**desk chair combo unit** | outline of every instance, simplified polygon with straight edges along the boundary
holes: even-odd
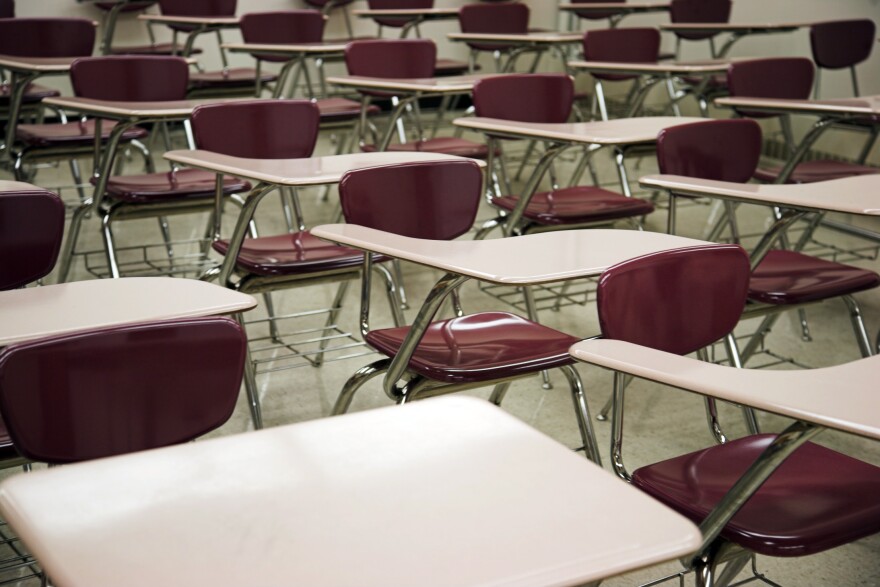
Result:
[[[47,161],[67,160],[80,201],[85,201],[85,187],[78,159],[85,157],[93,158],[97,147],[109,140],[113,124],[100,124],[97,120],[84,118],[70,123],[63,110],[58,111],[61,123],[43,123],[41,115],[35,124],[19,123],[21,106],[31,99],[27,97],[29,84],[42,74],[66,74],[75,58],[91,56],[95,35],[94,24],[89,20],[70,18],[18,18],[14,19],[0,19],[0,54],[13,56],[23,63],[7,63],[13,75],[12,92],[4,153],[11,160],[15,177],[18,181],[31,180],[37,171],[28,169],[29,164]],[[148,136],[147,130],[132,127],[120,139],[125,145],[137,148],[144,156],[146,166],[151,164],[149,151],[140,141]],[[96,132],[101,140],[96,143]]]
[[[264,328],[266,332],[252,335],[245,371],[245,382],[254,428],[263,427],[262,411],[256,380],[257,373],[309,364],[318,367],[326,361],[362,355],[361,342],[339,328],[337,321],[350,281],[361,276],[364,254],[350,248],[330,245],[314,237],[306,227],[295,190],[290,194],[295,214],[295,232],[269,236],[258,236],[253,232],[252,223],[258,207],[265,197],[276,189],[277,184],[261,181],[249,192],[230,239],[221,239],[216,235],[213,245],[214,251],[224,256],[221,264],[204,275],[203,279],[217,278],[221,286],[245,293],[264,293],[269,318],[250,325],[252,329]],[[317,138],[320,116],[317,106],[309,101],[270,100],[210,105],[197,108],[192,115],[193,132],[199,148],[214,154],[246,159],[250,164],[260,160],[302,160],[308,164]],[[330,306],[326,309],[301,311],[286,315],[276,315],[270,293],[277,290],[316,285],[325,283],[339,283]],[[393,321],[398,325],[402,320],[394,280],[383,264],[377,262],[374,268],[385,281]],[[284,331],[282,324],[303,325],[308,324],[296,331]],[[328,358],[330,352],[340,353]]]
[[[768,192],[746,185],[754,172],[760,152],[761,132],[756,122],[748,120],[723,120],[703,122],[666,129],[658,137],[658,160],[661,173],[672,175],[641,178],[640,183],[645,187],[665,190],[670,194],[669,233],[675,230],[675,205],[678,195],[691,196],[708,195],[724,198],[723,190],[707,189],[701,192],[698,186],[703,179],[715,187],[726,186],[733,189],[728,195],[727,209],[732,209],[732,202],[746,202],[773,206],[779,210],[777,220],[750,253],[752,270],[748,292],[749,302],[742,317],[764,316],[762,323],[751,337],[738,360],[735,344],[730,349],[732,364],[738,366],[747,362],[764,344],[764,339],[782,311],[829,299],[840,298],[846,303],[861,355],[867,357],[874,353],[854,294],[880,286],[880,275],[874,272],[801,253],[811,234],[809,228],[796,243],[786,247],[783,238],[786,230],[797,221],[811,214],[820,218],[825,210],[869,215],[876,214],[874,207],[860,204],[860,194],[842,194],[827,182],[800,186],[768,186]],[[870,181],[874,176],[857,177],[830,182]],[[666,182],[673,175],[682,178],[684,185],[673,187],[676,181]],[[810,338],[803,313],[801,319],[805,340]],[[838,198],[823,198],[822,194],[840,193]],[[695,178],[690,190],[685,178]],[[815,227],[819,220],[810,220],[809,227]],[[774,249],[779,242],[784,248]],[[738,236],[734,226],[734,239]]]
[[[99,276],[120,277],[124,272],[130,275],[174,274],[198,274],[205,268],[207,245],[223,210],[215,204],[215,174],[194,170],[180,170],[174,167],[168,172],[156,172],[151,163],[146,174],[130,175],[112,175],[115,160],[119,158],[119,144],[129,132],[140,131],[139,123],[160,123],[187,120],[194,104],[186,99],[189,71],[185,60],[178,57],[146,56],[110,56],[77,60],[71,67],[71,77],[76,98],[59,99],[70,108],[99,113],[118,120],[106,124],[111,127],[111,133],[103,152],[97,159],[93,197],[88,199],[74,211],[59,270],[59,283],[67,280],[74,255],[84,255],[87,270]],[[163,238],[162,245],[142,245],[119,248],[112,228],[116,221],[158,216]],[[204,212],[214,215],[194,253],[191,243],[172,241],[167,216]],[[77,245],[83,222],[92,211],[100,218],[104,251],[77,251]],[[222,194],[228,195],[249,190],[249,184],[230,177],[222,177]],[[166,258],[151,253],[155,247],[160,247]],[[95,256],[106,258],[106,264],[95,260]],[[97,117],[98,133],[103,122]]]
[[[142,20],[168,26],[173,31],[175,47],[178,33],[187,34],[182,51],[176,54],[186,58],[193,56],[194,44],[199,35],[216,34],[223,70],[210,72],[198,71],[191,75],[189,97],[214,96],[229,96],[252,95],[256,85],[274,82],[278,78],[273,74],[260,72],[252,68],[230,68],[223,44],[222,31],[226,29],[238,29],[240,20],[235,16],[237,4],[237,0],[159,0],[160,15],[140,15]]]
[[[697,587],[729,585],[751,559],[754,578],[770,585],[778,585],[757,571],[754,555],[793,557],[813,554],[875,534],[880,528],[880,514],[874,498],[880,487],[880,468],[809,442],[827,426],[875,439],[879,438],[873,382],[878,359],[872,358],[834,367],[805,371],[734,369],[681,356],[682,340],[699,345],[720,335],[739,318],[750,282],[748,258],[739,247],[723,245],[660,253],[631,261],[606,271],[601,281],[598,309],[604,337],[575,344],[570,351],[577,359],[613,370],[615,391],[611,462],[617,475],[700,525],[704,540],[696,554],[680,559],[687,571],[693,571]],[[642,467],[629,474],[623,460],[624,379],[633,376],[695,392],[710,400],[730,401],[795,419],[781,434],[754,434]],[[693,321],[693,310],[715,304],[710,320]],[[648,322],[636,321],[633,309]],[[666,578],[684,580],[682,572]]]
[[[101,27],[103,31],[99,50],[102,55],[122,54],[173,55],[178,54],[183,50],[183,46],[177,43],[176,37],[173,43],[160,43],[156,41],[155,34],[152,24],[148,22],[146,28],[150,41],[149,45],[135,46],[114,46],[113,41],[119,17],[125,14],[137,14],[144,13],[149,9],[157,4],[158,0],[118,0],[107,2],[96,1],[91,3],[102,12]],[[192,54],[201,53],[201,49],[194,48]],[[87,0],[76,0],[81,3]]]

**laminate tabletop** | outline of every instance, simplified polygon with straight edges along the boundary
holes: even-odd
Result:
[[[0,292],[0,346],[83,330],[152,321],[233,313],[248,310],[256,306],[256,301],[253,297],[209,283],[196,280],[161,277],[134,277],[128,278],[81,281]]]
[[[445,397],[95,461],[13,476],[0,485],[0,510],[58,587],[209,585],[216,587],[303,585],[311,586],[505,586],[578,585],[689,554],[699,546],[701,535],[692,522],[491,404],[475,398]]]

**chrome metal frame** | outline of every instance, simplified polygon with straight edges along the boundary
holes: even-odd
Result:
[[[355,393],[372,378],[384,374],[383,389],[387,396],[400,405],[418,399],[469,389],[493,386],[492,402],[499,406],[512,380],[534,375],[530,374],[524,376],[491,381],[460,384],[445,384],[428,379],[409,370],[409,361],[442,305],[469,277],[453,273],[446,273],[431,289],[412,324],[402,344],[393,358],[383,358],[356,371],[343,386],[332,411],[333,415],[345,413],[349,408]],[[580,377],[570,364],[561,368],[569,384],[586,457],[601,465],[601,459],[589,415],[589,411]],[[361,332],[365,337],[369,330],[371,257],[367,254],[364,259],[361,299]],[[460,308],[456,307],[456,314],[461,315]],[[453,299],[453,307],[457,305]]]

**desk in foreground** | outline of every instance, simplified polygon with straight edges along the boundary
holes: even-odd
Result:
[[[582,584],[688,554],[700,544],[700,533],[689,521],[490,404],[470,398],[442,398],[153,451],[21,475],[6,481],[0,489],[0,509],[59,587],[187,585],[307,585],[311,587],[352,585],[521,586]]]
[[[144,277],[83,281],[0,292],[0,346],[83,330],[178,318],[228,314],[253,309],[257,301],[250,296],[201,281],[160,277]]]

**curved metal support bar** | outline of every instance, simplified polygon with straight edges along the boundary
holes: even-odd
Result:
[[[836,121],[832,118],[822,118],[816,122],[810,130],[801,141],[781,170],[773,183],[776,184],[782,184],[787,183],[796,167],[800,162],[811,147],[825,131],[829,127]]]
[[[376,376],[381,374],[386,371],[392,359],[384,358],[359,369],[348,379],[342,389],[332,410],[331,415],[339,415],[345,413],[349,408],[355,392],[366,383]]]
[[[686,567],[697,566],[711,549],[723,529],[732,518],[782,463],[786,459],[797,449],[825,429],[817,425],[801,421],[796,421],[783,431],[758,458],[728,492],[715,508],[704,520],[700,526],[704,541],[696,554],[681,560]]]
[[[400,119],[406,110],[406,108],[420,97],[419,93],[400,99],[393,110],[381,142],[378,146],[378,151],[385,151],[388,147],[394,134],[396,121]],[[365,112],[366,107],[364,107],[364,116]]]
[[[571,365],[566,365],[560,368],[569,383],[575,413],[586,457],[601,467],[602,463],[598,443],[596,439],[582,382],[575,368]]]
[[[429,293],[419,312],[409,330],[405,339],[390,365],[383,384],[386,393],[392,394],[396,383],[403,375],[407,369],[409,361],[435,315],[449,293],[470,278],[452,273],[447,273],[437,282]]]
[[[261,201],[266,195],[274,190],[276,186],[262,182],[251,190],[240,213],[220,269],[219,284],[225,287],[233,287],[230,280],[243,242],[249,231],[250,225],[257,207]]]
[[[805,216],[808,212],[790,209],[786,209],[781,214],[768,231],[764,234],[759,242],[750,253],[750,261],[752,272],[757,267],[775,243],[793,223]]]
[[[555,158],[573,145],[567,144],[553,144],[547,148],[536,165],[524,188],[515,208],[506,218],[504,229],[504,237],[511,236],[514,230],[518,225],[532,197],[537,190],[541,180]]]
[[[611,457],[612,469],[619,477],[628,482],[631,482],[631,476],[627,471],[623,462],[622,454],[623,436],[624,398],[624,393],[626,385],[625,375],[619,372],[614,372],[613,380],[611,450]]]

